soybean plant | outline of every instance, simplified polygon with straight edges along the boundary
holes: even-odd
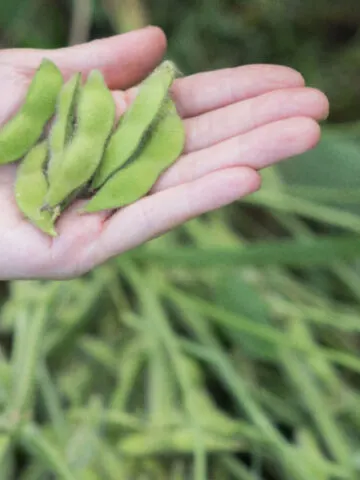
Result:
[[[15,161],[23,157],[17,172],[15,187],[16,202],[23,215],[42,231],[52,236],[57,234],[54,225],[55,220],[72,201],[86,194],[94,194],[83,211],[91,212],[122,207],[137,200],[149,191],[163,170],[170,166],[182,152],[185,140],[184,126],[169,92],[177,73],[175,65],[166,60],[140,84],[138,93],[133,103],[115,127],[115,104],[112,94],[100,71],[92,70],[83,86],[81,82],[81,73],[75,73],[64,85],[61,73],[51,61],[43,60],[30,85],[23,105],[15,115],[0,131],[0,164]],[[54,115],[48,138],[40,140],[46,125]]]

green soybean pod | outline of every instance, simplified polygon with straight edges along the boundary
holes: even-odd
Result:
[[[165,113],[156,126],[148,142],[133,163],[115,173],[100,189],[84,208],[84,212],[94,212],[106,209],[110,209],[122,207],[135,201],[146,194],[151,188],[163,170],[170,166],[180,155],[183,149],[185,141],[185,132],[182,121],[177,112],[174,104],[169,98],[164,108]]]
[[[57,234],[54,228],[54,224],[52,216],[48,211],[39,211],[42,205],[47,191],[47,183],[43,168],[47,158],[48,152],[47,142],[43,141],[35,146],[27,153],[17,169],[15,187],[15,196],[17,204],[22,213],[36,226],[46,233],[52,236],[56,236]]]
[[[0,164],[3,164],[18,160],[39,140],[46,124],[54,114],[57,96],[63,83],[63,79],[61,73],[54,63],[49,60],[44,59],[35,74],[29,87],[24,103],[12,119],[3,126],[0,130]]]
[[[115,132],[112,136],[107,147],[102,161],[96,173],[92,182],[92,188],[96,189],[102,185],[113,173],[121,167],[134,155],[141,145],[149,130],[165,102],[170,87],[176,75],[177,71],[175,65],[169,61],[165,61],[149,76],[140,84],[139,91],[135,99],[129,108],[123,115]]]
[[[107,87],[100,71],[93,70],[90,74],[85,85],[80,89],[79,100],[76,113],[77,125],[72,139],[63,152],[62,157],[56,170],[56,176],[50,182],[45,204],[43,208],[53,208],[60,205],[81,188],[91,179],[103,155],[106,143],[111,133],[114,124],[115,114],[115,104],[111,92]]]
[[[65,147],[71,139],[74,132],[75,114],[75,110],[81,79],[81,73],[76,73],[64,84],[59,94],[57,102],[55,119],[49,134],[49,143],[50,155],[46,170],[46,174],[49,182],[54,181],[56,177],[56,170],[61,162],[62,154]]]

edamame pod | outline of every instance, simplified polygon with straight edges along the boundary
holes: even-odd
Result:
[[[73,135],[75,119],[75,108],[79,92],[81,77],[81,73],[76,73],[63,86],[59,94],[57,103],[55,120],[50,132],[49,138],[50,156],[47,166],[46,173],[49,182],[55,181],[56,177],[56,170],[61,162],[61,156],[66,145],[71,139]]]
[[[73,138],[64,150],[59,165],[56,169],[56,178],[51,179],[45,205],[43,209],[51,209],[63,203],[71,195],[86,184],[92,177],[103,155],[105,146],[114,124],[115,114],[115,104],[111,93],[107,87],[101,72],[94,70],[90,74],[85,84],[81,89],[76,113],[77,124]]]
[[[58,235],[55,230],[52,215],[46,211],[39,211],[42,205],[47,191],[47,183],[43,169],[47,157],[48,151],[47,142],[43,141],[31,149],[20,164],[17,170],[15,188],[15,195],[17,204],[19,208],[30,221],[44,232],[52,236]]]
[[[92,188],[99,188],[110,176],[127,162],[137,151],[153,122],[156,121],[157,116],[166,99],[170,87],[176,75],[177,71],[175,65],[169,61],[165,61],[149,76],[144,80],[140,86],[139,91],[134,101],[130,107],[121,118],[118,126],[111,138],[105,152],[104,157],[92,182]]]
[[[5,164],[17,160],[27,153],[32,146],[38,141],[42,134],[44,127],[54,113],[55,109],[57,96],[61,88],[63,81],[62,75],[57,67],[50,60],[44,59],[36,72],[28,90],[24,103],[15,116],[0,129],[0,164]]]
[[[166,113],[161,119],[155,128],[148,142],[133,163],[117,172],[102,186],[98,192],[88,203],[83,210],[86,212],[95,212],[100,210],[117,208],[131,203],[143,196],[149,191],[163,170],[171,165],[179,156],[183,149],[185,141],[185,133],[182,121],[177,112],[174,104],[169,98],[163,108]]]

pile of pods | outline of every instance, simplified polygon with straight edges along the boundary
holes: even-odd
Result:
[[[163,170],[169,167],[180,155],[184,147],[185,135],[183,123],[168,92],[177,73],[175,65],[169,61],[163,62],[141,83],[134,101],[115,126],[115,105],[112,93],[108,88],[101,73],[96,70],[91,71],[85,83],[81,84],[81,73],[75,74],[65,83],[59,70],[53,62],[44,58],[29,87],[24,103],[14,117],[0,129],[0,165],[21,160],[16,174],[15,189],[16,202],[22,213],[35,225],[45,233],[56,237],[55,223],[60,214],[77,198],[89,198],[82,212],[94,212],[107,209],[115,209],[131,203],[147,194]]]

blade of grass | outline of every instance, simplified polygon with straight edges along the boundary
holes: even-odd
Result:
[[[287,186],[284,186],[284,193],[288,195],[292,195],[296,197],[303,197],[312,201],[323,203],[326,203],[343,206],[345,204],[360,204],[360,193],[358,188],[342,188],[319,186],[311,186],[291,185],[291,187]]]
[[[240,333],[243,331],[249,334],[263,339],[276,346],[290,345],[295,350],[299,352],[309,352],[309,346],[299,345],[298,339],[291,340],[283,333],[281,333],[273,327],[264,326],[255,324],[247,319],[223,310],[210,302],[197,297],[192,296],[170,286],[166,290],[166,295],[170,298],[177,302],[178,305],[183,305],[193,311],[206,316],[220,326]],[[325,348],[322,348],[324,357],[331,359],[334,363],[348,368],[358,373],[360,366],[360,360],[350,354]],[[302,314],[306,315],[306,309]],[[293,318],[300,318],[298,315]]]
[[[300,360],[296,354],[286,346],[283,347],[281,358],[282,366],[292,384],[293,384],[304,405],[311,416],[321,435],[323,440],[328,447],[334,460],[346,468],[350,468],[350,460],[351,458],[346,437],[337,423],[331,414],[327,405],[327,400],[321,392],[319,387],[316,382],[312,372],[304,358]],[[292,332],[292,336],[296,335],[297,329]]]
[[[68,430],[64,413],[58,391],[56,387],[45,363],[41,362],[38,368],[37,374],[37,378],[44,405],[48,415],[57,439],[60,445],[65,445],[68,432]]]
[[[245,467],[242,462],[241,462],[230,455],[224,455],[218,460],[225,468],[227,470],[231,473],[232,477],[239,480],[257,480],[259,479],[258,475],[254,474]]]
[[[328,461],[326,458],[321,456],[320,451],[318,458],[314,458],[314,465],[322,471],[332,476],[337,479],[345,479],[349,480],[353,478],[349,473],[348,469],[333,462]],[[215,372],[217,371],[216,364],[217,360],[214,356],[213,349],[188,342],[182,342],[185,348],[185,350],[212,366]],[[291,458],[284,458],[285,452],[281,453],[279,461],[280,465],[284,461],[286,471],[286,461],[290,461],[289,472],[293,468],[296,470],[297,461],[301,461],[301,455],[296,449],[291,449],[290,454]],[[264,444],[264,449],[266,452],[266,447],[270,445],[268,436],[261,432],[260,434],[255,436],[251,435],[249,436],[258,446]],[[222,375],[221,379],[225,386],[231,387],[231,383],[227,384],[227,376]],[[294,473],[295,476],[289,478],[297,478],[296,474],[301,474],[301,471]],[[241,433],[246,436],[247,435],[246,430]],[[294,465],[291,467],[292,457],[294,461]],[[309,477],[307,478],[312,478],[310,473],[308,473]],[[239,403],[240,409],[242,404]]]
[[[10,435],[0,433],[0,476],[1,480],[11,480],[14,474],[13,470],[12,441]]]
[[[157,337],[154,335],[148,339],[152,343],[149,347],[148,362],[148,367],[147,386],[146,390],[147,396],[147,411],[150,423],[160,428],[167,423],[169,418],[173,417],[175,408],[174,401],[175,394],[174,390],[173,379],[169,370],[169,359],[166,352],[162,344]]]
[[[119,412],[123,412],[128,406],[130,395],[134,387],[135,380],[140,373],[145,363],[145,353],[144,340],[139,336],[128,342],[124,347],[118,363],[117,376],[117,383],[113,393],[112,392],[110,403],[111,408],[117,409]]]
[[[205,327],[204,322],[200,322],[198,318],[194,318],[189,311],[182,317],[189,326],[209,347],[202,351],[203,360],[207,361],[218,375],[220,380],[232,394],[240,409],[245,411],[246,413],[263,434],[264,438],[276,454],[280,465],[290,474],[292,479],[303,479],[310,478],[306,466],[297,462],[298,454],[282,437],[276,430],[259,405],[255,402],[248,389],[245,382],[235,369],[228,357],[210,333],[209,329]],[[177,308],[179,312],[186,312],[186,309],[182,303],[177,303]],[[169,288],[164,288],[165,292],[168,293]]]
[[[84,43],[88,40],[92,21],[93,13],[93,0],[72,0],[72,9],[71,24],[70,28],[68,44],[73,45]]]
[[[355,233],[360,233],[360,217],[347,211],[324,205],[290,195],[272,192],[261,191],[242,199],[243,203],[263,206],[267,208],[274,208],[284,212],[290,212],[310,219],[319,221],[326,224],[340,227]]]
[[[126,271],[129,279],[136,287],[145,311],[155,324],[156,328],[171,361],[181,389],[185,405],[192,427],[194,444],[193,444],[195,465],[194,466],[194,480],[205,480],[207,477],[207,454],[201,427],[198,423],[196,412],[193,408],[191,400],[191,392],[192,386],[189,380],[177,342],[154,290],[148,289],[143,277],[139,275],[137,271],[129,264]],[[147,278],[148,284],[155,286],[157,282],[156,276]]]
[[[67,439],[66,452],[66,460],[71,470],[79,474],[83,471],[91,470],[99,453],[99,438],[103,437],[102,413],[103,409],[102,403],[99,397],[94,396],[90,399],[89,406],[86,408],[87,414],[83,419],[83,421],[78,424],[72,433]]]
[[[145,27],[148,23],[146,10],[142,0],[122,0],[120,3],[116,0],[102,0],[106,11],[107,11],[110,21],[113,23],[115,31],[118,33],[123,33]]]
[[[77,479],[68,468],[62,452],[45,437],[41,430],[34,425],[35,424],[28,424],[23,426],[19,433],[20,442],[27,451],[36,457],[39,461],[45,465],[55,474],[59,480],[75,480]]]
[[[211,248],[203,249],[191,247],[177,247],[159,250],[148,247],[142,247],[132,252],[135,259],[156,262],[163,266],[184,267],[193,269],[213,267],[234,267],[244,265],[262,266],[267,265],[284,265],[304,268],[322,265],[328,265],[332,262],[350,260],[360,257],[360,243],[358,238],[353,235],[318,237],[311,241],[297,240],[285,240],[264,242],[248,245],[244,248]]]
[[[46,353],[49,357],[49,361],[56,358],[61,358],[66,352],[70,351],[80,334],[88,327],[90,322],[94,320],[98,314],[104,315],[104,306],[105,304],[103,294],[107,285],[107,277],[102,277],[101,275],[97,275],[90,285],[85,286],[81,289],[79,294],[77,310],[72,322],[58,329],[50,331],[45,340],[45,349]]]
[[[17,421],[19,421],[31,404],[36,381],[36,372],[43,352],[42,348],[45,329],[48,315],[56,288],[56,285],[50,285],[50,288],[41,290],[37,298],[23,305],[24,316],[19,316],[19,328],[16,334],[19,336],[12,360],[13,371],[12,386],[12,391],[9,400],[8,408],[10,417]]]
[[[101,465],[105,476],[101,478],[105,478],[108,480],[114,480],[125,479],[129,478],[129,473],[125,463],[121,457],[117,453],[110,443],[106,443],[102,439],[99,442],[99,451],[101,459]]]

